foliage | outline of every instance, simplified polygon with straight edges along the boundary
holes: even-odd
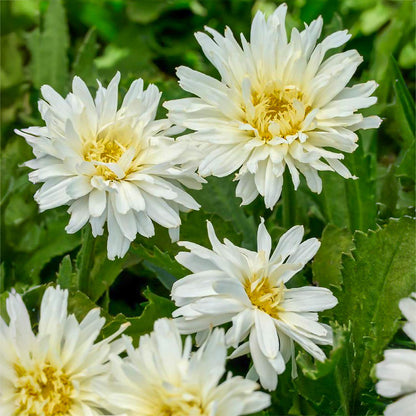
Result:
[[[379,414],[384,404],[374,391],[371,370],[390,343],[401,343],[399,300],[415,289],[414,221],[415,193],[415,81],[416,48],[415,39],[415,2],[379,0],[289,0],[289,26],[298,27],[322,14],[326,23],[324,34],[348,27],[353,35],[348,47],[357,49],[364,59],[355,81],[373,79],[379,83],[377,104],[367,114],[377,113],[385,120],[378,131],[365,131],[360,135],[359,148],[344,160],[358,180],[346,180],[332,173],[322,173],[323,190],[320,195],[312,194],[303,182],[296,192],[288,185],[273,212],[267,211],[259,198],[247,207],[241,207],[231,178],[209,178],[202,191],[192,192],[202,211],[184,214],[181,238],[207,246],[206,220],[212,220],[220,236],[251,249],[255,249],[257,224],[261,215],[275,240],[292,225],[303,224],[308,236],[319,237],[323,243],[312,265],[299,279],[330,288],[339,299],[339,306],[321,316],[334,327],[335,343],[326,363],[315,363],[302,350],[297,352],[298,378],[292,381],[289,370],[279,378],[279,387],[273,394],[273,405],[261,416],[316,414],[324,415]],[[154,0],[37,0],[29,1],[1,2],[1,91],[2,135],[0,207],[1,221],[0,313],[6,320],[5,305],[8,291],[13,288],[22,293],[35,323],[42,294],[47,286],[57,283],[70,291],[69,310],[80,319],[93,307],[100,307],[107,321],[101,335],[110,334],[124,322],[131,323],[126,332],[137,345],[139,336],[149,332],[157,318],[170,315],[175,306],[169,299],[169,290],[174,281],[189,273],[173,259],[180,248],[171,243],[165,230],[158,229],[153,239],[138,238],[125,258],[111,262],[106,257],[106,235],[93,240],[89,229],[69,236],[64,230],[69,217],[63,208],[40,213],[32,197],[37,188],[27,180],[28,169],[21,165],[32,157],[30,149],[12,130],[42,123],[36,105],[41,85],[48,83],[64,95],[69,89],[72,76],[79,75],[93,88],[98,77],[105,85],[118,69],[122,72],[122,89],[139,76],[159,86],[165,100],[186,96],[176,83],[175,68],[183,64],[217,77],[192,35],[206,24],[221,31],[227,26],[248,36],[251,18],[257,9],[270,13],[279,1],[255,0]],[[86,248],[89,243],[95,256],[90,257]]]

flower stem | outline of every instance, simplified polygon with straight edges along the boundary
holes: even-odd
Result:
[[[282,215],[282,221],[284,229],[288,229],[294,225],[296,221],[296,197],[291,178],[290,174],[287,169],[284,175],[284,179],[282,193],[283,206]]]
[[[90,290],[90,274],[94,260],[95,239],[92,234],[91,226],[88,224],[84,229],[82,235],[82,245],[77,257],[78,273],[78,289],[88,295]]]

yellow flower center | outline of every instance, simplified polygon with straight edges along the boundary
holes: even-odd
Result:
[[[244,288],[252,304],[269,315],[274,318],[278,318],[279,313],[284,310],[280,305],[284,298],[285,287],[283,283],[277,287],[271,285],[269,279],[266,277],[257,278],[255,274],[253,277],[245,280],[244,284]]]
[[[111,137],[99,137],[94,141],[87,142],[84,147],[84,160],[89,161],[93,161],[103,163],[117,163],[126,150],[124,146],[115,139]],[[106,166],[100,165],[96,165],[97,174],[103,176],[107,180],[113,180],[117,179],[117,175],[110,169]]]
[[[252,107],[244,109],[246,116],[245,122],[249,124],[256,129],[260,138],[266,143],[274,137],[280,137],[285,138],[288,136],[294,135],[300,131],[302,127],[302,123],[306,116],[312,108],[304,103],[304,95],[297,87],[290,85],[282,89],[274,88],[267,88],[263,91],[259,92],[253,91],[251,98]]]
[[[14,366],[18,378],[15,384],[16,388],[16,396],[17,410],[15,415],[24,416],[65,416],[68,414],[72,404],[72,395],[74,388],[72,383],[67,375],[62,371],[46,363],[45,365],[29,371],[18,365]]]
[[[192,393],[182,392],[182,394],[174,395],[169,397],[165,397],[161,405],[154,414],[162,416],[207,416],[208,414],[204,408],[199,398]]]

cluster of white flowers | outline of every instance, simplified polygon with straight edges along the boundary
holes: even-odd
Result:
[[[317,172],[324,170],[334,171],[346,178],[353,177],[341,161],[345,155],[325,149],[329,148],[352,153],[358,145],[355,130],[378,127],[381,121],[378,116],[364,117],[356,110],[368,107],[377,101],[371,95],[378,85],[373,81],[346,88],[362,59],[356,50],[338,53],[325,60],[325,53],[344,44],[350,37],[345,30],[336,32],[317,44],[322,28],[322,18],[315,20],[301,32],[293,28],[290,41],[286,37],[285,20],[287,6],[283,3],[267,20],[262,12],[258,12],[253,20],[250,43],[241,35],[241,47],[227,27],[224,37],[211,28],[206,28],[213,38],[198,32],[196,37],[207,57],[220,72],[221,81],[184,67],[177,69],[182,88],[201,97],[176,100],[163,103],[169,111],[167,119],[155,120],[160,94],[156,86],[151,85],[144,91],[142,79],[133,82],[118,111],[118,86],[120,75],[116,75],[106,89],[100,84],[94,101],[84,82],[76,76],[73,81],[73,91],[64,99],[49,86],[43,86],[39,109],[46,127],[31,127],[18,132],[32,147],[36,157],[25,165],[35,170],[28,176],[32,182],[45,182],[34,196],[42,211],[68,203],[71,219],[66,229],[70,233],[76,232],[89,221],[94,235],[102,235],[105,221],[108,229],[108,258],[123,257],[138,233],[148,238],[155,233],[152,220],[169,229],[172,239],[177,239],[180,223],[179,211],[199,209],[199,204],[181,187],[199,188],[207,175],[226,176],[238,170],[236,194],[247,204],[253,201],[260,192],[267,208],[273,208],[280,197],[285,169],[289,169],[295,189],[300,184],[299,171],[303,174],[311,191],[321,192],[322,184]],[[175,140],[170,135],[181,132],[185,128],[196,131]]]
[[[333,171],[346,178],[355,178],[340,160],[357,148],[357,129],[377,128],[381,120],[376,116],[364,117],[357,111],[375,104],[375,81],[346,87],[363,58],[354,50],[336,53],[326,59],[326,52],[344,45],[351,36],[345,31],[336,32],[318,43],[323,23],[320,17],[300,32],[294,28],[289,39],[285,28],[286,5],[282,4],[268,19],[259,11],[253,20],[249,42],[242,34],[238,43],[229,27],[223,35],[210,28],[195,35],[203,52],[220,73],[221,81],[186,67],[177,68],[180,86],[197,97],[164,102],[168,117],[155,120],[161,94],[154,84],[145,89],[141,78],[133,82],[119,107],[118,102],[119,72],[105,89],[100,83],[94,99],[82,79],[74,77],[72,91],[64,98],[45,84],[38,108],[46,125],[17,131],[33,149],[35,158],[25,164],[34,170],[28,176],[33,183],[44,183],[35,195],[41,211],[68,204],[71,216],[66,232],[75,233],[89,222],[94,238],[108,230],[107,258],[123,257],[138,234],[150,238],[155,232],[153,221],[168,229],[172,240],[179,240],[180,212],[199,209],[199,205],[184,188],[200,189],[207,175],[222,177],[235,173],[236,195],[249,205],[260,193],[267,208],[273,209],[281,194],[286,167],[297,190],[301,173],[312,192],[322,192],[319,171]],[[178,308],[173,314],[174,320],[156,320],[153,334],[142,336],[136,350],[127,336],[115,340],[125,327],[99,342],[95,342],[104,324],[98,309],[91,310],[81,323],[67,313],[67,290],[48,288],[43,297],[38,332],[34,335],[27,311],[20,296],[13,292],[6,301],[10,324],[0,318],[0,410],[2,415],[87,416],[99,414],[197,416],[236,416],[256,412],[270,405],[270,395],[258,391],[257,379],[266,390],[274,390],[287,362],[292,359],[292,377],[296,377],[295,342],[320,362],[327,358],[319,345],[332,345],[332,329],[318,320],[318,312],[334,307],[338,302],[329,289],[311,286],[293,288],[287,282],[311,260],[321,244],[314,238],[303,241],[303,226],[295,226],[283,234],[274,250],[263,219],[258,227],[257,252],[236,246],[227,239],[221,244],[208,221],[208,234],[212,250],[191,242],[178,243],[190,251],[180,252],[175,259],[193,273],[174,283],[171,294]],[[416,372],[414,351],[388,350],[385,361],[377,365],[378,392],[391,398],[414,391]],[[234,349],[229,358],[250,354],[252,363],[246,379],[229,374],[224,382],[227,348]],[[415,392],[387,408],[386,415],[403,415],[416,401]],[[195,334],[199,349],[193,353],[190,335],[183,345],[180,334]],[[415,321],[404,326],[409,336],[416,341]],[[415,301],[403,300],[401,307],[404,312],[416,307]],[[229,323],[227,331],[214,327]],[[177,138],[186,129],[193,130]]]
[[[92,309],[79,324],[74,315],[67,315],[68,291],[50,287],[45,292],[41,305],[38,334],[33,333],[28,313],[20,295],[13,293],[6,299],[9,325],[0,317],[0,415],[5,416],[93,416],[97,415],[184,416],[237,416],[256,412],[270,405],[270,398],[268,394],[256,391],[259,386],[255,382],[239,377],[228,376],[224,382],[219,383],[225,371],[226,349],[223,330],[214,331],[203,346],[191,355],[191,338],[187,339],[183,348],[179,333],[172,320],[165,318],[155,322],[154,333],[141,337],[139,348],[135,350],[128,336],[114,340],[128,325],[123,325],[113,335],[98,342],[96,340],[105,322],[97,309]],[[122,359],[118,355],[127,349],[128,357]]]

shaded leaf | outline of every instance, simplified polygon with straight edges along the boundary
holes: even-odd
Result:
[[[68,61],[67,52],[69,44],[69,38],[64,6],[63,8],[62,0],[50,0],[49,5],[44,18],[44,28],[42,32],[38,27],[28,35],[28,44],[31,54],[31,66],[32,80],[35,88],[39,89],[42,85],[46,84],[50,85],[60,93],[64,93],[68,80]]]
[[[405,143],[406,147],[410,145],[414,142],[416,109],[415,107],[415,103],[406,85],[400,70],[396,61],[392,56],[391,58],[391,63],[395,80],[394,83],[394,88],[397,99],[403,113],[409,129],[412,135]],[[406,139],[406,135],[403,135],[403,139]]]
[[[145,264],[149,269],[153,271],[165,287],[170,290],[174,281],[188,274],[187,270],[183,267],[167,252],[163,252],[156,246],[151,247],[146,247],[142,244],[137,244],[133,243],[129,251],[141,259],[145,260]]]
[[[73,270],[72,262],[70,256],[71,255],[66,255],[61,261],[57,275],[57,284],[61,286],[61,288],[67,289],[76,287],[77,282],[76,281],[76,275]]]
[[[124,333],[125,334],[131,336],[135,345],[137,346],[141,335],[151,332],[153,329],[153,325],[156,320],[163,317],[170,317],[175,307],[173,302],[163,297],[157,295],[153,293],[148,288],[144,290],[143,294],[148,300],[142,314],[138,317],[127,317],[122,314],[119,314],[110,322],[104,327],[102,332],[104,337],[108,336],[118,329],[120,325],[126,322],[130,322],[130,325]]]
[[[21,265],[24,275],[33,279],[34,284],[38,281],[40,272],[45,265],[53,258],[66,253],[76,248],[80,243],[80,233],[72,234],[67,234],[64,230],[67,220],[66,215],[53,215],[45,217],[45,222],[42,226],[42,239],[43,243],[39,247],[30,257],[26,256],[24,264]]]
[[[329,288],[337,287],[340,288],[342,283],[342,275],[341,271],[342,263],[342,255],[345,253],[349,253],[353,248],[352,235],[350,231],[345,228],[341,229],[329,223],[324,229],[321,240],[321,246],[314,258],[312,266],[313,276],[313,280],[321,286]]]
[[[234,228],[237,233],[242,233],[243,237],[243,246],[249,249],[255,249],[256,245],[256,238],[257,228],[254,219],[246,215],[243,209],[240,205],[242,199],[235,197],[235,184],[230,177],[222,178],[208,177],[208,183],[204,184],[203,189],[199,191],[193,191],[192,193],[195,198],[202,206],[202,210],[207,213],[216,214],[225,220],[231,222]]]
[[[96,56],[98,48],[97,40],[97,36],[95,26],[89,30],[84,39],[77,53],[72,69],[73,75],[76,75],[80,77],[85,81],[87,85],[93,84],[98,77],[98,72],[94,60]]]

